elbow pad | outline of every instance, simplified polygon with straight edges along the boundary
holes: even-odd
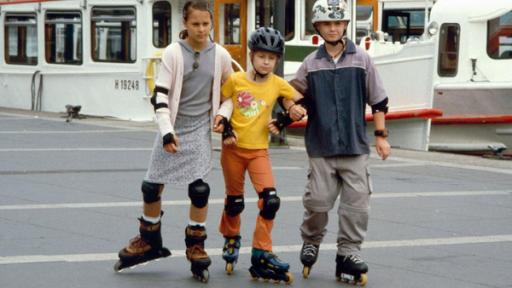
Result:
[[[385,98],[385,99],[373,105],[371,105],[372,113],[373,114],[380,112],[382,112],[386,114],[388,111],[388,98]]]
[[[164,102],[157,102],[157,93],[161,93],[167,95],[168,95],[168,89],[159,86],[155,86],[154,92],[152,97],[151,97],[150,101],[153,106],[155,111],[161,108],[168,108],[168,104]]]

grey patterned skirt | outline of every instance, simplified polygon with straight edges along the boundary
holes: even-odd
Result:
[[[150,161],[149,167],[144,180],[149,182],[163,184],[176,184],[181,185],[190,183],[197,179],[205,179],[212,167],[211,159],[212,149],[210,127],[210,117],[208,113],[203,116],[195,117],[181,116],[177,116],[175,123],[175,130],[179,140],[178,152],[173,154],[167,152],[163,149],[162,136],[157,133]]]

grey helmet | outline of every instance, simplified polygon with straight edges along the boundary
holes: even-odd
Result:
[[[254,51],[254,50],[271,52],[280,55],[282,55],[284,51],[284,39],[279,31],[275,29],[268,27],[260,27],[250,35],[248,46],[250,50]]]
[[[348,21],[350,21],[351,16],[349,7],[346,0],[317,0],[313,6],[313,10],[312,23],[314,24],[318,22]]]

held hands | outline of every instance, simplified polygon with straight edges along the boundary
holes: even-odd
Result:
[[[216,115],[214,121],[213,132],[220,133],[222,133],[224,130],[224,124],[222,123],[224,118],[224,117],[220,115]]]
[[[303,106],[296,104],[292,104],[288,109],[288,113],[284,112],[277,113],[277,119],[272,119],[268,124],[268,128],[271,133],[275,135],[279,135],[280,131],[289,125],[293,122],[300,120],[307,115],[307,110]]]
[[[301,105],[297,104],[293,104],[288,110],[290,117],[293,121],[298,121],[300,120],[307,115],[307,110]]]
[[[216,115],[215,119],[214,120],[214,126],[213,131],[217,133],[222,133],[222,141],[224,145],[232,145],[236,144],[236,135],[231,126],[229,122],[224,116],[220,115]]]
[[[375,137],[375,141],[376,151],[381,158],[382,160],[386,160],[391,153],[391,150],[390,145],[385,137]]]

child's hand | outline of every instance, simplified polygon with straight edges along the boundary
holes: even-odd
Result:
[[[173,153],[173,154],[177,152],[178,151],[179,141],[178,137],[175,134],[173,138],[174,142],[169,143],[164,145],[164,150],[169,153]]]
[[[235,145],[237,141],[236,142],[236,137],[232,136],[230,137],[228,137],[223,140],[223,144],[226,145]]]
[[[276,119],[272,119],[268,124],[268,128],[271,133],[275,135],[279,135],[280,131],[276,125],[277,124],[275,124],[277,120]]]
[[[214,121],[213,132],[220,133],[222,133],[224,130],[224,125],[222,124],[222,120],[225,118],[221,115],[216,115]]]
[[[288,110],[290,117],[293,121],[298,121],[302,119],[303,117],[307,115],[307,111],[305,108],[298,104],[293,104]]]

